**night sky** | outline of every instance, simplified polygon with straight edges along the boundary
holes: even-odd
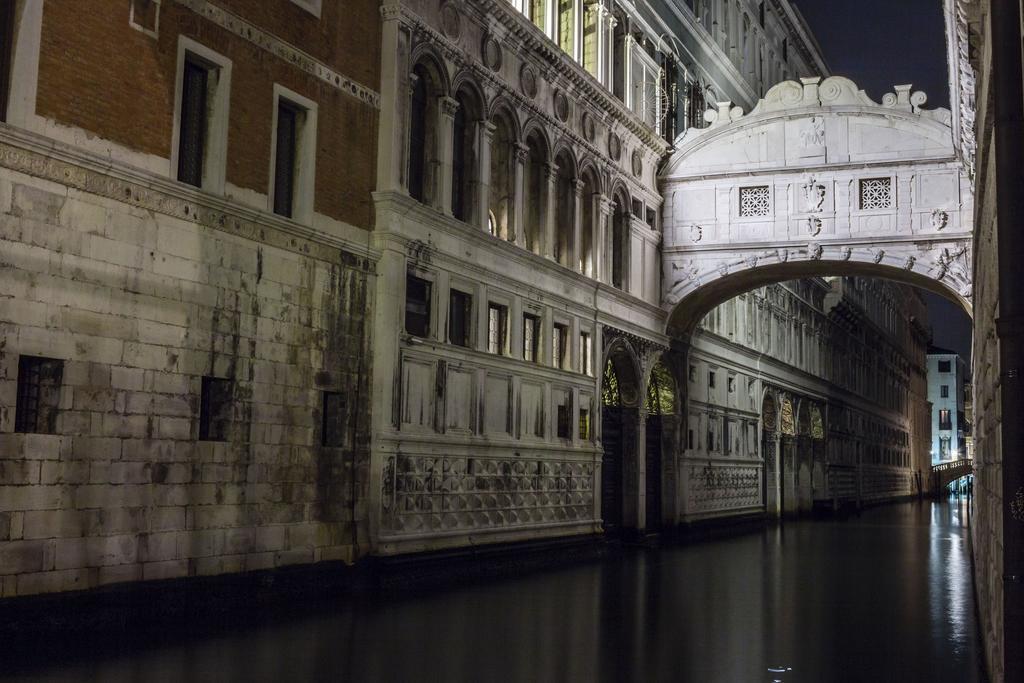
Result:
[[[794,0],[814,32],[833,73],[851,78],[877,102],[896,84],[913,84],[915,90],[924,90],[928,96],[927,107],[949,107],[944,19],[941,0]],[[939,296],[926,292],[935,345],[955,350],[969,360],[971,347],[971,322],[959,305]]]

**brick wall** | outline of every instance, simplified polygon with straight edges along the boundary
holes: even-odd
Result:
[[[0,145],[0,216],[0,595],[10,596],[88,588],[108,583],[233,572],[354,557],[356,534],[365,543],[367,530],[352,497],[365,498],[368,414],[366,306],[369,264],[336,248],[284,233],[273,224],[196,212],[196,205],[155,189],[126,184],[96,172],[23,151],[13,153],[6,143]],[[55,435],[14,433],[19,355],[25,354],[65,360]],[[236,380],[229,435],[226,442],[197,441],[200,386],[203,374]],[[346,399],[344,447],[320,448],[320,389],[341,390]],[[76,187],[54,182],[73,177]]]
[[[47,2],[43,10],[37,106],[37,114],[143,153],[170,158],[173,125],[178,36],[182,34],[229,58],[233,63],[229,118],[227,182],[266,195],[269,183],[274,83],[278,83],[318,103],[316,212],[368,229],[373,221],[370,199],[376,172],[376,145],[365,142],[377,138],[378,110],[303,71],[265,49],[218,26],[176,0],[163,0],[157,39],[130,27],[128,0],[99,0],[89,3],[88,12],[75,2]],[[374,90],[379,85],[380,27],[377,2],[326,3],[320,20],[286,0],[267,2],[236,0],[219,4],[316,57],[335,70]]]

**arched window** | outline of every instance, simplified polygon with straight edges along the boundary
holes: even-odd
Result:
[[[427,128],[429,76],[424,66],[418,65],[414,70],[412,76],[413,81],[410,108],[410,131],[408,157],[408,188],[410,196],[420,202],[425,201],[427,155]]]
[[[615,288],[626,289],[627,281],[629,226],[630,228],[629,205],[629,198],[621,193],[616,199],[612,220],[611,252],[611,283]]]
[[[563,266],[571,268],[575,266],[573,262],[576,191],[575,165],[571,157],[567,152],[563,151],[556,159],[557,175],[556,195],[555,260]]]
[[[580,239],[579,262],[580,272],[588,276],[593,277],[595,273],[594,237],[597,231],[597,222],[600,212],[597,206],[600,197],[597,184],[593,173],[589,170],[581,175],[582,184],[581,221],[582,226]]]
[[[652,369],[645,406],[649,415],[671,415],[675,413],[676,405],[675,382],[667,367],[659,360]]]
[[[547,157],[545,151],[546,147],[539,133],[533,132],[527,139],[528,158],[524,171],[525,194],[523,199],[525,240],[527,249],[537,254],[541,254],[541,238],[544,215],[544,203],[547,195],[546,180],[546,171]]]
[[[499,113],[493,118],[494,130],[492,139],[489,196],[490,230],[491,234],[505,240],[513,240],[515,199],[515,185],[516,143],[514,130],[507,114]]]
[[[598,3],[594,2],[584,7],[583,27],[583,67],[595,78],[599,77],[598,60],[598,34],[601,29],[598,20]]]
[[[626,89],[625,76],[626,60],[630,58],[626,53],[626,18],[617,12],[615,16],[616,22],[613,34],[613,58],[612,91],[615,96],[624,102]]]
[[[478,180],[478,123],[482,119],[480,103],[469,88],[461,88],[455,97],[458,106],[453,119],[452,190],[452,213],[455,218],[467,222],[474,221],[474,210],[477,200],[476,191]]]

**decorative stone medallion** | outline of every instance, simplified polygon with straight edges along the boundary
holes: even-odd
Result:
[[[608,153],[610,158],[614,161],[618,161],[621,157],[621,139],[614,133],[610,133],[608,140]]]
[[[441,28],[444,35],[451,40],[458,40],[461,36],[461,17],[458,9],[454,2],[448,2],[440,9],[441,24]]]
[[[931,215],[931,224],[934,230],[940,231],[947,226],[949,219],[949,214],[941,209],[935,209]]]
[[[691,241],[696,243],[701,241],[703,237],[703,228],[696,224],[692,224],[689,228],[689,234]]]
[[[593,143],[596,135],[596,125],[592,115],[588,112],[584,111],[581,117],[581,128],[584,138],[589,142]]]
[[[482,44],[482,60],[485,65],[493,71],[498,71],[502,63],[502,50],[499,41],[492,35],[486,35]]]
[[[554,112],[557,119],[564,123],[569,119],[569,100],[563,90],[556,90],[553,97],[553,102]]]
[[[643,169],[643,161],[639,150],[634,150],[631,159],[631,168],[634,176],[639,177],[642,175]]]
[[[522,92],[529,98],[532,99],[536,96],[538,89],[538,77],[534,68],[526,63],[522,68],[520,74],[520,84]]]

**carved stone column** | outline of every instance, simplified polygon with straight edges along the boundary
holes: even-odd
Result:
[[[624,41],[624,53],[622,56],[624,63],[623,71],[624,75],[623,91],[624,102],[627,108],[634,110],[635,104],[633,100],[632,83],[632,61],[631,57],[635,41],[631,34],[626,34]]]
[[[384,50],[381,55],[381,125],[378,146],[377,185],[380,190],[391,190],[398,191],[407,188],[408,180],[405,176],[408,168],[407,154],[408,116],[412,84],[410,80],[409,49],[410,37],[408,27],[402,24],[400,11],[382,12],[382,34]],[[9,121],[14,122],[9,115]]]
[[[607,16],[607,23],[605,31],[604,50],[604,58],[602,62],[604,66],[604,84],[610,90],[614,90],[614,64],[616,56],[615,54],[614,29],[618,22],[612,14],[608,11]]]
[[[598,260],[600,264],[598,279],[605,284],[612,285],[612,266],[614,226],[613,224],[614,218],[615,202],[602,196],[600,204],[601,217],[600,224],[601,235],[600,240],[600,250]]]
[[[609,87],[609,80],[607,76],[607,53],[609,49],[609,39],[610,35],[606,26],[609,15],[608,11],[602,3],[598,2],[595,7],[597,40],[597,64],[595,76],[600,83],[606,87]]]
[[[493,139],[496,126],[488,120],[477,121],[478,159],[477,211],[476,219],[478,225],[482,231],[489,233],[489,208],[491,177],[491,159]]]
[[[437,190],[437,194],[434,198],[434,205],[446,215],[453,215],[452,199],[453,141],[454,118],[459,106],[458,100],[448,97],[441,97],[439,102],[438,141],[437,160],[432,169],[435,179],[434,186]]]
[[[549,163],[544,165],[545,182],[545,210],[542,222],[541,252],[544,257],[554,260],[555,248],[555,232],[557,217],[557,198],[558,166],[554,163]]]
[[[529,159],[529,147],[522,143],[515,143],[513,148],[514,158],[514,190],[512,223],[509,227],[510,231],[508,238],[521,248],[526,248],[525,229],[525,166]]]

